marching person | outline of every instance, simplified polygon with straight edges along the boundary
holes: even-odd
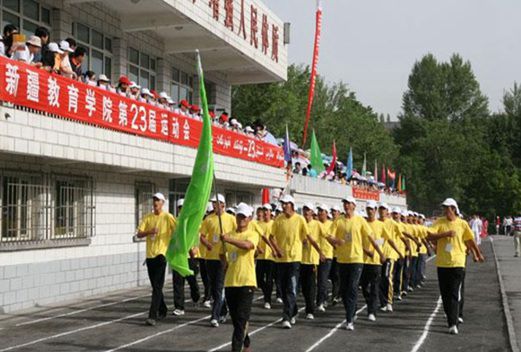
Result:
[[[221,238],[226,248],[227,267],[224,281],[225,295],[233,325],[232,346],[232,352],[250,351],[250,338],[248,334],[248,328],[254,292],[257,285],[255,271],[255,260],[254,256],[256,247],[259,243],[259,235],[255,230],[251,230],[249,225],[252,214],[251,208],[247,204],[241,203],[237,206],[236,213],[236,229],[228,233],[223,234]]]
[[[338,264],[337,262],[336,247],[333,247],[333,259],[331,265],[330,273],[329,278],[332,283],[332,293],[331,302],[333,306],[334,306],[341,301],[341,296],[339,292],[339,286],[340,288],[339,279]],[[341,210],[339,206],[335,204],[330,210],[332,218],[331,226],[336,219],[341,216]]]
[[[271,298],[273,290],[273,278],[274,262],[272,245],[269,239],[273,222],[271,218],[271,205],[268,203],[263,205],[261,209],[262,217],[257,219],[257,224],[263,229],[263,237],[260,239],[259,246],[263,252],[258,254],[256,264],[256,272],[257,282],[263,293],[264,301],[264,309],[271,309],[272,302]]]
[[[365,219],[355,213],[356,207],[356,201],[353,197],[349,196],[343,199],[345,214],[334,221],[331,230],[331,234],[328,238],[330,243],[337,247],[337,259],[339,267],[340,289],[345,310],[346,316],[346,329],[351,331],[354,330],[354,321],[357,301],[358,287],[363,268],[364,258],[363,242],[366,238],[383,260],[385,258],[380,248],[373,238],[371,229]]]
[[[458,334],[458,331],[460,302],[463,297],[463,293],[461,289],[465,274],[466,256],[466,250],[469,249],[475,261],[483,262],[484,258],[479,248],[474,241],[473,234],[467,222],[458,217],[459,209],[456,201],[451,198],[447,198],[442,204],[443,209],[445,216],[438,219],[429,230],[428,239],[436,243],[437,253],[436,262],[440,292],[442,297],[443,305],[449,328],[449,334]]]
[[[277,276],[280,281],[283,304],[282,321],[282,328],[289,329],[295,324],[298,311],[296,299],[296,294],[299,270],[302,257],[303,241],[308,240],[318,250],[316,242],[311,238],[309,229],[306,220],[300,215],[295,212],[295,201],[293,197],[289,195],[283,195],[280,200],[283,211],[274,221],[270,238],[276,257],[276,264]]]
[[[513,221],[514,231],[514,250],[515,252],[514,257],[519,257],[521,254],[521,215],[516,215],[518,216],[515,216]]]
[[[152,295],[148,318],[145,323],[151,326],[155,326],[157,321],[166,317],[168,311],[164,300],[163,291],[163,287],[165,279],[166,261],[165,255],[173,232],[176,226],[176,221],[173,215],[162,210],[166,199],[162,193],[157,193],[153,195],[153,212],[146,215],[141,222],[138,228],[137,238],[146,238],[146,264],[149,278],[152,288]]]
[[[200,296],[199,287],[196,278],[199,270],[198,267],[198,262],[199,252],[197,247],[193,247],[187,255],[189,256],[188,261],[189,267],[193,272],[195,274],[185,277],[182,276],[174,270],[172,270],[173,282],[174,308],[172,314],[176,316],[181,316],[185,314],[185,295],[184,293],[185,281],[187,281],[189,285],[191,298],[195,306],[199,302]],[[179,199],[177,202],[177,215],[179,216],[184,203],[184,199]]]
[[[318,215],[318,221],[320,222],[321,228],[319,241],[319,245],[324,255],[324,261],[319,264],[318,268],[317,283],[318,287],[317,300],[317,310],[323,312],[324,312],[326,307],[328,294],[327,289],[328,280],[330,273],[333,257],[333,252],[334,248],[327,239],[327,237],[330,233],[330,228],[332,224],[332,221],[328,219],[328,206],[322,204],[317,207]]]
[[[405,227],[401,219],[402,217],[402,210],[398,207],[394,207],[392,213],[392,218],[398,226],[401,236],[401,242],[399,242],[399,247],[402,257],[396,261],[393,276],[394,277],[393,288],[394,293],[393,298],[395,297],[397,301],[402,301],[402,293],[404,273],[404,269],[407,263],[407,254],[410,252],[409,239],[404,235]]]
[[[227,309],[223,296],[224,292],[223,288],[224,280],[224,267],[220,257],[224,254],[222,245],[221,236],[224,233],[231,233],[236,230],[235,217],[225,212],[225,198],[221,193],[211,199],[214,211],[202,222],[200,239],[206,248],[206,268],[213,302],[210,323],[211,327],[218,327],[220,323],[224,323],[226,319]]]

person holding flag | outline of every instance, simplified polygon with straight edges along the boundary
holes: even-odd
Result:
[[[248,333],[248,327],[253,299],[254,292],[257,285],[255,270],[255,251],[260,241],[259,234],[249,226],[252,213],[251,209],[246,203],[241,203],[237,206],[235,220],[237,227],[230,232],[222,234],[220,238],[226,248],[226,257],[227,267],[224,282],[226,302],[227,302],[233,326],[232,343],[232,352],[249,351],[251,342]]]
[[[167,262],[165,257],[172,234],[176,228],[176,220],[174,216],[167,212],[163,211],[163,207],[166,200],[165,196],[161,193],[157,193],[153,195],[153,212],[146,215],[142,220],[138,228],[137,233],[137,238],[146,238],[146,264],[149,278],[152,288],[152,295],[148,318],[145,323],[151,326],[155,326],[157,321],[165,318],[168,310],[164,300],[163,289],[165,278],[166,264]]]

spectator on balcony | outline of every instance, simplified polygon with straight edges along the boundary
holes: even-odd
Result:
[[[133,100],[138,100],[141,87],[136,83],[132,81],[131,80],[129,87],[129,93],[128,97]]]
[[[314,169],[313,169],[311,164],[308,164],[307,168],[307,172],[308,176],[309,176],[313,178],[317,178],[318,176],[317,171]]]
[[[117,92],[120,96],[127,97],[129,92],[129,87],[131,83],[129,79],[125,76],[124,75],[119,78],[117,89]]]
[[[19,46],[16,51],[13,52],[12,57],[13,60],[21,61],[38,67],[42,67],[40,62],[34,62],[34,56],[40,52],[41,48],[41,41],[39,37],[35,36],[31,36],[23,46]]]
[[[225,111],[223,111],[220,116],[219,119],[219,123],[224,126],[229,123],[229,116],[227,112]]]
[[[199,106],[194,104],[190,108],[190,116],[195,119],[198,120],[202,120],[201,117],[200,112],[200,108]]]
[[[89,70],[85,72],[84,77],[84,81],[87,85],[92,86],[97,86],[96,75],[94,71]]]
[[[167,109],[168,109],[168,102],[167,102],[169,98],[168,94],[164,91],[163,91],[159,93],[159,97],[158,102],[162,108]]]
[[[64,52],[60,49],[57,43],[53,42],[52,42],[48,44],[48,50],[54,55],[51,68],[49,71],[56,73],[59,73],[60,71],[61,56]],[[46,69],[46,66],[44,66],[44,69]]]
[[[42,47],[41,52],[37,55],[35,55],[34,62],[41,62],[43,67],[52,67],[54,62],[54,57],[53,53],[48,50],[48,46],[50,38],[50,34],[47,28],[43,27],[38,27],[35,31],[34,35],[35,35],[41,39],[41,43]]]
[[[152,96],[150,101],[148,103],[154,106],[158,106],[158,102],[159,96],[157,92],[153,89],[150,89],[150,92]]]
[[[255,137],[255,133],[254,135],[255,130],[250,126],[249,125],[245,127],[243,131],[244,131],[245,134],[251,137]]]
[[[74,51],[77,47],[77,43],[75,39],[70,37],[69,37],[65,39],[69,44],[70,49],[72,49]]]
[[[293,174],[296,175],[302,175],[302,170],[303,172],[302,168],[301,163],[297,161],[296,163],[295,161],[295,168],[293,170]]]
[[[184,99],[179,102],[179,105],[175,112],[181,115],[188,116],[189,116],[189,111],[190,105],[187,100]]]
[[[266,126],[259,120],[257,120],[254,124],[256,132],[257,137],[262,140],[268,143],[275,145],[277,145],[277,141],[275,137],[268,131]]]
[[[3,32],[2,40],[0,42],[0,55],[3,56],[11,57],[13,44],[13,36],[14,34],[18,34],[18,28],[11,24],[9,24],[4,27]]]
[[[152,103],[154,98],[153,95],[148,88],[142,88],[141,91],[141,96],[139,100],[140,102],[147,103]]]
[[[100,74],[98,78],[98,86],[99,88],[104,90],[111,91],[110,81],[106,75],[104,74]]]
[[[173,112],[174,111],[176,106],[176,102],[170,97],[168,97],[167,102],[167,108],[168,110]]]
[[[85,56],[87,52],[86,48],[80,46],[75,48],[74,51],[75,52],[70,55],[70,61],[71,67],[77,78],[80,80],[82,76],[82,64],[85,58]]]
[[[73,79],[77,79],[76,75],[72,68],[69,57],[69,54],[75,52],[70,46],[69,42],[65,40],[60,42],[59,47],[62,52],[63,53],[59,53],[59,72],[62,76]],[[56,61],[55,64],[56,67]]]

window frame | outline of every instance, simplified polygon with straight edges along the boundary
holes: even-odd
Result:
[[[12,16],[17,17],[19,22],[18,25],[20,33],[24,33],[25,22],[27,22],[37,26],[42,26],[50,30],[52,21],[52,12],[50,8],[42,4],[36,0],[32,0],[37,4],[38,8],[38,19],[36,20],[27,16],[24,12],[24,0],[18,0],[18,6],[20,8],[16,11],[4,5],[4,1],[2,1],[0,5],[1,14],[0,21],[2,29],[8,22],[4,21],[4,13],[8,12],[7,13]],[[43,12],[48,10],[49,16],[49,23],[43,21]],[[34,34],[34,31],[28,31],[32,34]]]
[[[112,51],[113,43],[113,38],[104,34],[103,32],[96,29],[79,21],[73,21],[72,26],[72,33],[78,45],[86,48],[87,52],[86,57],[86,61],[87,65],[83,64],[81,69],[84,71],[91,70],[95,72],[97,76],[104,74],[111,79],[113,68],[113,55]],[[102,54],[102,72],[97,72],[93,67],[92,63],[93,51]],[[78,25],[84,27],[88,30],[88,43],[81,39],[78,34]],[[93,44],[93,31],[101,35],[103,48],[100,48]],[[107,67],[110,67],[110,72],[107,72]]]
[[[181,70],[174,67],[172,67],[172,73],[170,77],[170,95],[175,102],[178,102],[184,99],[188,100],[189,104],[193,102],[194,94],[194,87],[195,75]],[[182,97],[181,94],[182,89],[186,89],[187,93],[186,97]],[[184,74],[186,77],[186,82],[183,82],[182,77]],[[174,94],[174,87],[177,87],[177,94]]]
[[[130,80],[135,82],[142,87],[155,90],[157,87],[157,57],[137,49],[131,46],[129,46],[127,50],[127,75]],[[137,53],[138,63],[131,61],[131,52]],[[132,75],[137,77],[135,79],[131,78],[131,69],[137,70],[137,76],[134,72]],[[148,75],[148,84],[145,84],[142,78],[144,75]],[[146,56],[148,62],[145,67],[145,65],[143,65],[142,60]]]

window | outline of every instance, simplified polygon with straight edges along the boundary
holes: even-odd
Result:
[[[190,102],[194,101],[193,100],[193,75],[181,71],[175,68],[172,68],[172,72],[170,94],[174,101],[178,102],[184,99]]]
[[[103,35],[101,32],[79,23],[73,23],[73,35],[76,39],[79,46],[84,46],[87,50],[87,54],[83,64],[83,71],[92,70],[98,75],[103,74],[110,78],[112,73],[112,39]]]
[[[93,183],[91,179],[66,176],[57,178],[48,174],[30,173],[25,174],[18,171],[11,173],[0,173],[0,250],[5,248],[4,245],[30,245],[37,246],[43,244],[54,246],[56,240],[65,239],[86,239],[94,235],[94,208]],[[9,246],[10,250],[17,249]],[[26,246],[19,249],[30,248]]]
[[[136,229],[145,215],[151,212],[153,208],[153,203],[152,196],[156,193],[155,188],[155,184],[147,182],[137,182],[136,185],[135,199],[136,203],[135,213]]]
[[[38,1],[32,0],[3,0],[1,8],[2,14],[1,20],[2,18],[1,28],[8,24],[13,24],[20,28],[21,33],[25,34],[26,36],[33,35],[36,28],[40,26],[50,27],[51,17],[51,10],[40,5]]]
[[[133,81],[144,87],[151,89],[156,89],[156,59],[148,55],[133,48],[128,48],[128,78]]]

